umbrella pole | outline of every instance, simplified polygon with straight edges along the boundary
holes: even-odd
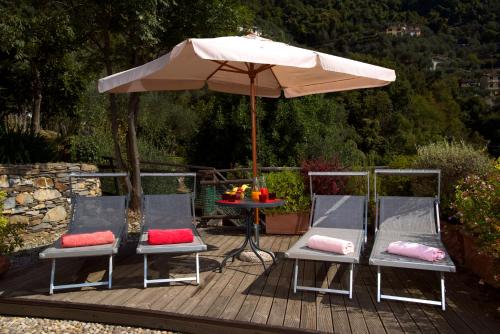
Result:
[[[250,102],[251,112],[252,134],[252,166],[253,178],[257,178],[257,155],[256,132],[257,125],[256,118],[256,105],[255,78],[256,74],[253,70],[253,64],[250,64],[249,74],[250,80]],[[255,216],[254,218],[255,240],[258,247],[259,245],[259,210],[255,208],[254,212]]]

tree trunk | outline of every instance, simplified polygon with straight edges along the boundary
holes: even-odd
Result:
[[[130,208],[137,211],[140,207],[141,197],[141,185],[140,170],[139,155],[136,131],[136,121],[139,111],[139,97],[138,93],[130,93],[129,97],[128,118],[128,127],[127,138],[128,148],[127,153],[131,171],[132,188],[131,197]]]
[[[127,167],[122,157],[121,150],[119,135],[118,116],[118,110],[117,99],[115,94],[111,93],[109,96],[109,113],[111,124],[112,135],[114,147],[114,156],[116,163],[117,168],[122,171],[126,171]],[[111,58],[111,45],[110,34],[107,30],[104,37],[104,46],[103,50],[104,62],[106,69],[107,75],[112,75],[113,73]],[[129,178],[125,178],[125,189],[129,194],[132,190],[132,186]]]
[[[42,92],[42,86],[40,76],[40,72],[35,64],[31,64],[32,78],[32,84],[33,104],[32,113],[31,128],[33,133],[39,133],[40,129],[41,110]]]

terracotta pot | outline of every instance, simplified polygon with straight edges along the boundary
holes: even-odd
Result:
[[[488,254],[479,251],[479,248],[472,237],[466,233],[462,233],[463,238],[465,266],[483,279],[487,283],[495,287],[500,287],[500,261],[492,256]]]
[[[304,234],[309,228],[309,212],[302,212],[298,213],[269,214],[266,214],[266,233],[271,234]]]
[[[6,274],[10,267],[10,260],[7,256],[3,255],[0,255],[0,278],[4,275]]]
[[[464,244],[463,237],[461,232],[463,228],[461,225],[450,224],[446,222],[441,222],[441,237],[444,244],[449,254],[453,260],[457,264],[463,265],[465,263],[464,248]]]

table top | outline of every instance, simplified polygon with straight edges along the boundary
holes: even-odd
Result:
[[[269,208],[282,206],[286,203],[281,199],[269,200],[265,202],[260,202],[254,201],[250,199],[245,199],[241,200],[236,200],[232,202],[224,200],[220,200],[216,201],[216,204],[222,206],[240,208],[246,209],[261,208]]]

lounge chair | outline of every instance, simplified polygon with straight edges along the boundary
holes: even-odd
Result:
[[[439,209],[440,185],[440,170],[415,170],[375,169],[375,193],[376,209],[375,240],[369,261],[370,265],[377,266],[377,302],[383,299],[421,303],[441,306],[445,311],[445,291],[444,272],[455,272],[455,266],[446,251],[440,239]],[[437,271],[440,272],[441,288],[441,300],[429,300],[382,294],[381,287],[382,276],[380,266]],[[389,175],[437,175],[437,193],[436,197],[379,196],[377,192],[377,175]],[[404,241],[418,243],[442,249],[446,253],[444,259],[433,262],[390,254],[386,251],[389,244],[395,241]]]
[[[67,248],[61,248],[61,238],[56,241],[53,246],[49,247],[39,254],[40,259],[52,259],[52,265],[50,279],[49,293],[53,294],[54,290],[67,289],[83,287],[107,285],[110,290],[112,286],[113,256],[117,254],[121,242],[126,239],[127,227],[127,218],[128,196],[107,196],[89,197],[73,195],[71,178],[127,177],[126,173],[84,173],[80,174],[70,174],[69,178],[71,197],[71,215],[68,228],[68,233],[75,234],[96,232],[110,230],[114,235],[115,239],[114,243],[102,245]],[[71,258],[92,257],[95,256],[109,256],[108,281],[89,282],[72,284],[55,285],[54,281],[55,279],[56,259],[65,258]]]
[[[143,195],[142,212],[142,221],[141,234],[137,250],[137,254],[143,254],[144,258],[144,278],[143,283],[145,288],[152,283],[159,283],[185,281],[194,281],[198,284],[200,283],[199,264],[199,252],[206,251],[207,247],[202,240],[195,227],[194,203],[195,187],[192,193],[149,195]],[[192,277],[170,278],[148,279],[148,255],[153,254],[171,254],[176,255],[189,253],[196,253],[196,276]],[[148,242],[148,229],[177,229],[179,228],[189,228],[193,231],[194,238],[193,242],[189,243],[170,244],[160,245],[150,245]],[[141,177],[193,177],[196,185],[196,173],[141,173]]]
[[[360,254],[366,240],[368,203],[369,195],[369,172],[309,172],[312,202],[311,213],[311,229],[302,236],[285,254],[286,258],[295,259],[293,286],[294,293],[299,290],[346,294],[352,299],[353,283],[353,275],[354,265],[359,263]],[[349,277],[349,290],[343,290],[302,286],[298,285],[298,260],[307,260],[344,263],[350,264]],[[317,195],[313,193],[312,176],[363,176],[367,178],[367,194],[363,196],[331,195]],[[354,252],[346,255],[339,254],[312,249],[306,246],[308,239],[314,235],[319,235],[338,238],[350,241],[354,244]]]

